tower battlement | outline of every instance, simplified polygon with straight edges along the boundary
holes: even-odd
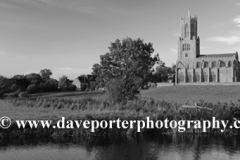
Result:
[[[197,32],[197,16],[193,17],[191,17],[190,10],[188,12],[188,16],[186,17],[181,17],[180,23],[181,31],[181,36],[179,39],[178,55],[178,59],[185,60],[193,59],[200,55],[200,51],[199,47],[200,41]]]

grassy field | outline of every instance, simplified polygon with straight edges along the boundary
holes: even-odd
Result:
[[[77,91],[73,92],[53,92],[39,93],[28,95],[31,97],[40,97],[57,98],[63,98],[70,99],[68,98],[75,99],[82,99],[90,97],[94,97],[96,99],[105,99],[107,97],[106,94],[105,94],[101,91],[94,91],[80,92]]]
[[[141,97],[144,97],[153,98],[157,100],[163,100],[168,102],[172,102],[181,104],[188,103],[194,104],[196,102],[200,102],[201,99],[205,102],[216,103],[220,102],[224,102],[228,103],[231,102],[235,103],[239,103],[238,100],[240,100],[240,87],[239,85],[233,86],[234,85],[228,86],[213,86],[207,85],[209,86],[170,86],[155,88],[150,89],[141,91]]]
[[[95,115],[105,114],[105,116],[124,115],[128,109],[126,116],[130,117],[134,115],[147,115],[142,112],[136,112],[135,110],[142,107],[142,102],[134,102],[139,103],[136,108],[132,107],[131,109],[125,108],[126,109],[117,108],[117,106],[112,107],[110,106],[106,107],[102,107],[106,98],[108,94],[100,92],[62,92],[60,93],[51,93],[37,94],[31,95],[31,98],[37,97],[54,99],[55,101],[49,103],[53,107],[48,107],[48,104],[42,102],[34,101],[28,101],[24,102],[20,101],[22,103],[18,107],[14,106],[9,100],[0,100],[0,116],[8,116],[14,119],[27,119],[25,118],[34,119],[34,118],[41,119],[57,119],[62,116],[72,118],[81,118],[88,114]],[[240,99],[240,86],[167,86],[165,87],[154,88],[147,90],[142,90],[140,96],[142,98],[146,97],[155,99],[157,101],[161,101],[163,100],[170,104],[176,104],[180,105],[185,103],[192,104],[202,102],[207,102],[215,104],[222,103],[228,103],[232,102],[235,104],[240,104],[237,99]],[[93,107],[85,107],[83,110],[79,105],[79,101],[88,98],[94,99],[98,102],[89,105]],[[155,109],[151,114],[153,114],[155,110],[158,110],[158,107],[151,107],[149,104],[149,107],[143,106],[144,108]],[[57,109],[53,106],[58,106],[63,103],[63,106],[68,106]],[[70,100],[67,102],[62,102],[63,99]],[[158,105],[159,102],[153,102]],[[77,110],[73,108],[81,108]],[[150,114],[150,111],[145,113]],[[37,107],[33,105],[36,103]],[[69,103],[72,103],[70,106]]]
[[[159,105],[156,103],[153,107],[151,101],[132,101],[125,105],[116,104],[112,104],[104,99],[81,98],[79,99],[69,98],[65,98],[53,97],[49,98],[43,97],[39,98],[33,97],[32,98],[22,99],[10,99],[0,100],[0,118],[3,116],[7,116],[14,120],[21,119],[49,119],[54,121],[58,120],[62,117],[65,117],[67,119],[83,119],[91,117],[98,119],[104,118],[105,119],[113,119],[119,117],[127,119],[136,117],[137,118],[141,117],[145,117],[146,115],[157,116],[155,111]],[[148,110],[150,105],[153,109]],[[143,109],[140,111],[139,106]]]
[[[155,88],[151,88],[147,90],[142,90],[140,96],[138,96],[142,98],[145,97],[149,98],[153,98],[160,101],[164,100],[164,101],[182,104],[189,103],[193,104],[193,103],[202,101],[206,102],[215,103],[221,102],[222,103],[228,103],[232,102],[237,104],[239,99],[240,101],[240,85],[235,85],[237,86],[232,85],[228,86],[224,85],[220,86],[202,85],[196,86],[192,85],[190,86],[166,86]],[[88,91],[90,92],[71,92],[49,93],[32,94],[31,97],[43,97],[60,98],[77,100],[80,99],[88,98],[90,97],[96,99],[105,99],[107,98],[107,94],[100,91],[92,91],[94,92]]]
[[[138,96],[142,98],[145,97],[150,98],[154,98],[155,100],[171,102],[181,104],[189,103],[193,104],[196,102],[205,101],[203,102],[217,103],[219,102],[224,103],[228,103],[232,102],[237,104],[239,99],[240,101],[240,85],[235,85],[237,86],[232,85],[228,86],[224,85],[220,86],[202,85],[196,86],[192,85],[190,86],[166,86],[155,88],[151,88],[147,90],[142,90],[140,96]],[[90,91],[88,92],[70,92],[46,93],[34,94],[30,96],[33,97],[43,97],[60,98],[77,100],[80,99],[88,98],[90,97],[96,99],[105,99],[107,98],[107,94],[100,91]]]
[[[62,117],[70,118],[74,119],[81,118],[88,114],[97,114],[101,111],[97,110],[93,110],[77,111],[72,111],[72,109],[66,108],[56,109],[45,107],[29,107],[28,104],[29,102],[26,101],[26,106],[24,103],[20,106],[17,106],[13,104],[11,98],[6,98],[8,99],[0,99],[0,117],[5,116],[7,116],[13,119],[47,119],[56,120]],[[75,100],[80,100],[85,99],[90,97],[96,99],[96,100],[101,99],[106,99],[107,94],[104,94],[100,91],[94,91],[92,92],[54,92],[42,93],[32,94],[28,96],[31,98],[37,98],[35,97],[44,98],[58,99],[60,100],[64,99]]]
[[[73,111],[69,109],[53,110],[52,108],[34,107],[28,107],[27,105],[25,106],[17,107],[10,102],[6,100],[0,100],[0,117],[5,116],[7,116],[11,118],[12,119],[49,119],[54,120],[58,119],[63,116],[66,117],[71,117],[76,118],[82,115],[81,112],[73,112]]]

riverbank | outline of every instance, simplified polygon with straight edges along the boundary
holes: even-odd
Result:
[[[175,129],[166,128],[158,129],[143,129],[140,133],[134,128],[119,129],[115,126],[111,129],[98,129],[93,133],[88,129],[81,128],[77,129],[54,129],[53,127],[61,117],[71,120],[116,120],[119,118],[122,120],[142,120],[146,121],[146,117],[149,117],[153,121],[169,119],[170,120],[210,120],[214,117],[219,120],[227,120],[230,122],[224,133],[220,133],[220,129],[207,129],[207,134],[239,134],[239,130],[235,129],[230,129],[229,127],[234,121],[234,119],[240,119],[240,103],[212,103],[200,102],[199,106],[208,108],[211,110],[192,108],[186,108],[179,104],[160,101],[150,98],[145,98],[128,102],[127,104],[112,104],[103,99],[95,99],[89,98],[76,100],[72,99],[46,98],[38,98],[6,99],[0,101],[0,117],[7,116],[13,120],[52,120],[53,122],[49,130],[39,127],[36,129],[32,129],[28,127],[24,129],[18,129],[16,123],[13,123],[9,129],[0,129],[0,135],[1,139],[10,138],[40,138],[63,137],[84,137],[88,138],[92,137],[111,136],[130,136],[147,135],[170,134],[179,134]],[[203,134],[201,130],[190,128],[185,131],[186,134]]]

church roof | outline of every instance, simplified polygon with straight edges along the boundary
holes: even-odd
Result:
[[[213,54],[203,55],[199,55],[198,58],[207,58],[220,57],[232,57],[236,55],[236,53],[226,53],[222,54]]]

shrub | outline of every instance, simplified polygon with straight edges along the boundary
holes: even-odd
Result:
[[[13,84],[11,87],[11,91],[15,91],[20,87],[16,84]]]
[[[34,84],[32,84],[28,86],[27,91],[28,94],[36,93],[38,91],[38,87]]]
[[[58,85],[62,92],[63,91],[75,91],[77,87],[71,83],[74,81],[68,79],[68,77],[64,75],[63,76],[59,78],[59,80]]]
[[[82,84],[84,85],[81,85],[81,91],[85,91],[87,89],[87,85],[86,84]]]
[[[75,91],[77,87],[75,87],[77,86],[72,84],[68,86],[67,90],[70,91]]]
[[[4,92],[0,91],[0,98],[3,97],[3,93]]]
[[[12,79],[7,78],[0,75],[0,90],[2,94],[6,93],[10,93],[12,90],[11,91],[11,86],[16,82]]]
[[[58,84],[57,80],[53,79],[50,79],[48,80],[44,83],[41,84],[40,87],[43,92],[48,92],[57,91],[58,89]]]
[[[122,101],[121,100],[121,92],[122,82],[118,79],[111,79],[107,84],[106,86],[109,100],[110,100],[110,102],[114,103]]]
[[[28,97],[28,93],[26,92],[20,92],[19,94],[18,92],[18,96],[19,98]]]
[[[121,102],[125,103],[130,100],[137,99],[137,95],[139,94],[139,79],[135,77],[129,77],[127,80],[126,78],[120,79],[112,79],[107,83],[106,88],[108,92],[109,96],[109,100],[112,102],[116,103],[117,102]]]
[[[10,97],[17,97],[18,95],[21,91],[20,87],[19,89],[11,93],[8,93],[7,96]]]
[[[68,91],[68,86],[64,86],[60,87],[60,90],[63,91]]]

